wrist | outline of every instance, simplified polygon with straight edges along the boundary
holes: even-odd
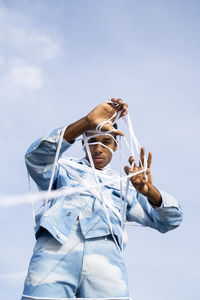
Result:
[[[71,124],[67,127],[63,137],[64,137],[64,139],[70,143],[72,142],[78,137],[86,131],[90,129],[90,127],[88,123],[88,121],[86,117],[84,117],[74,123]]]
[[[83,118],[85,125],[86,130],[84,131],[90,130],[92,127],[92,122],[90,118],[89,114],[84,117]]]
[[[148,200],[153,206],[160,207],[162,203],[162,197],[158,189],[152,185],[153,186],[150,186],[145,196],[149,199]]]

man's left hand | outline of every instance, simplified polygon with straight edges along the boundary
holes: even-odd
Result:
[[[162,202],[162,198],[160,192],[153,186],[152,179],[151,170],[150,170],[152,159],[152,154],[153,153],[149,152],[147,162],[146,179],[143,171],[142,173],[135,175],[133,175],[130,179],[131,182],[137,191],[147,197],[149,202],[153,205],[153,206],[158,207],[160,206]],[[133,165],[133,167],[132,167],[126,166],[124,169],[126,174],[135,173],[144,169],[145,148],[144,150],[143,146],[141,149],[139,166],[138,166],[134,163],[135,159],[132,155],[129,159],[129,162],[131,166]]]

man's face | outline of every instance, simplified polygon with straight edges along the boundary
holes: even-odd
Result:
[[[113,150],[114,151],[116,151],[117,147],[117,146],[113,138],[108,135],[102,135],[93,137],[92,136],[97,134],[95,133],[91,133],[87,134],[87,133],[85,134],[91,136],[91,137],[88,141],[88,143],[90,143],[101,142],[103,145],[100,144],[90,145],[89,146],[93,160],[95,168],[97,169],[101,169],[105,167],[105,166],[109,164],[112,158],[112,153],[110,150],[103,146],[104,145]],[[86,150],[86,159],[89,161],[88,155]]]

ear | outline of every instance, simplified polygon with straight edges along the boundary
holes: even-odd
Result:
[[[82,148],[85,153],[87,153],[87,152],[84,146],[84,141],[82,139],[81,144],[82,142]]]
[[[117,148],[117,144],[115,142],[113,151],[116,152]]]

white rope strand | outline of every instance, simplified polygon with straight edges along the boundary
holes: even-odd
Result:
[[[44,212],[47,210],[48,200],[61,196],[66,196],[82,192],[88,194],[92,194],[101,201],[106,217],[111,234],[112,235],[116,245],[119,250],[119,246],[114,234],[107,207],[111,209],[120,219],[121,223],[122,245],[122,252],[124,243],[123,236],[126,222],[125,221],[127,197],[129,188],[135,189],[131,186],[129,187],[130,178],[138,174],[143,173],[146,175],[147,163],[146,157],[145,157],[143,166],[140,156],[141,147],[135,135],[129,114],[123,118],[128,128],[130,139],[130,146],[125,136],[123,137],[126,145],[135,158],[134,148],[135,148],[142,170],[123,176],[122,171],[123,167],[122,162],[122,137],[119,136],[120,167],[120,173],[118,179],[108,175],[102,171],[95,168],[89,145],[90,146],[99,144],[113,153],[112,149],[100,142],[90,142],[90,139],[98,136],[107,135],[111,137],[117,144],[117,141],[113,135],[116,130],[102,131],[104,125],[109,124],[113,125],[120,118],[122,111],[118,110],[111,118],[97,125],[96,131],[92,130],[87,132],[87,135],[84,133],[82,138],[76,140],[83,140],[85,149],[86,149],[91,167],[90,167],[68,160],[68,167],[67,172],[71,173],[73,177],[81,182],[81,187],[75,188],[66,187],[68,189],[62,188],[52,192],[52,187],[57,165],[64,134],[67,126],[63,128],[60,134],[59,140],[53,164],[51,176],[48,188],[48,190],[44,192],[40,192],[28,195],[10,196],[0,196],[4,200],[0,202],[0,207],[13,206],[27,203],[27,199],[31,200],[33,218],[34,222],[34,227],[36,226],[35,222],[34,203],[38,201],[44,200],[45,203],[44,208]],[[103,196],[102,189],[105,185],[99,182],[98,175],[107,179],[108,183],[112,184],[120,183],[121,216],[118,212]],[[94,176],[96,184],[91,187],[86,181],[80,178],[70,167],[70,165],[76,167],[76,169],[81,169],[87,172],[91,172]],[[125,190],[124,201],[123,198],[123,185]],[[29,191],[31,191],[30,184],[30,177],[29,180]],[[93,135],[88,135],[90,132]],[[112,101],[109,101],[113,105]]]
[[[82,186],[84,187],[73,188],[69,187],[63,188],[63,187],[59,189],[50,191],[51,192],[45,191],[40,191],[32,194],[28,193],[16,195],[0,195],[0,207],[12,207],[30,203],[29,202],[29,201],[33,201],[33,203],[36,203],[40,201],[44,200],[48,197],[49,200],[55,198],[62,196],[67,196],[78,193],[82,192],[86,192],[90,193],[91,187],[91,185],[89,190],[88,192],[88,187]],[[122,182],[123,182],[128,178],[141,173],[145,171],[142,170],[122,177]],[[105,183],[98,183],[98,185],[96,185],[92,186],[93,189],[97,189],[96,188],[105,186]],[[113,180],[111,176],[108,176],[109,180],[110,180],[110,184],[115,183],[120,181],[115,179],[114,178]],[[102,176],[106,176],[105,174],[103,175],[102,173]]]
[[[31,204],[32,212],[33,224],[35,230],[36,227],[36,222],[35,213],[34,204],[32,198],[30,198]],[[29,190],[29,194],[32,194],[31,183],[30,178],[30,176],[27,169],[28,184]]]
[[[102,192],[99,189],[100,197],[100,198],[102,202],[103,207],[106,217],[110,230],[112,236],[118,250],[121,252],[121,250],[119,246],[117,241],[113,232],[112,225],[110,221],[109,215],[107,209]],[[98,185],[99,181],[95,171],[96,170],[94,164],[91,153],[87,140],[85,140],[86,152],[87,150],[88,157],[90,161],[95,179],[95,180]],[[85,134],[83,134],[83,137],[85,137]]]
[[[60,152],[61,146],[63,139],[64,134],[67,127],[66,125],[62,130],[60,134],[59,141],[56,152],[54,161],[53,165],[52,172],[50,180],[48,190],[49,195],[51,190],[52,189],[53,181],[54,177],[57,164],[58,159]],[[45,200],[45,207],[44,211],[48,210],[47,209],[48,200],[49,198],[47,193],[47,198]]]

